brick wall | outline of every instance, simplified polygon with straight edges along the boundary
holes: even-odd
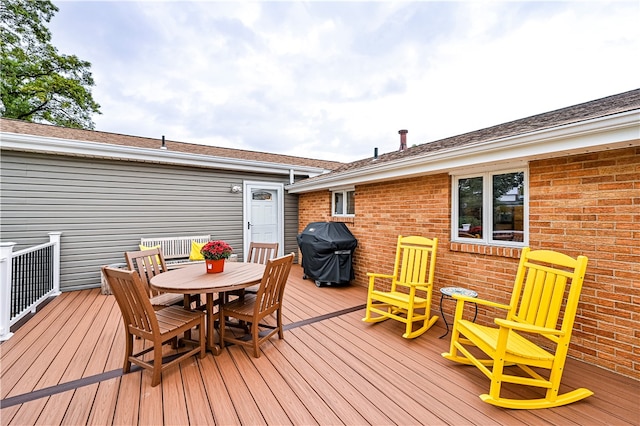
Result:
[[[574,332],[570,355],[632,377],[640,378],[640,259],[640,148],[625,149],[568,157],[533,163],[530,167],[530,239],[532,248],[548,247],[572,255],[582,254],[590,257]]]
[[[583,254],[590,258],[569,355],[634,378],[640,378],[640,338],[640,148],[624,149],[534,162],[530,164],[530,211],[529,215],[530,245],[533,249],[546,248],[561,251],[572,256]],[[420,235],[439,238],[434,305],[436,311],[440,287],[462,286],[476,290],[482,298],[508,303],[520,254],[518,249],[455,243],[450,242],[451,179],[447,173],[383,183],[356,186],[356,213],[354,218],[343,219],[358,240],[358,247],[354,257],[355,285],[367,286],[366,272],[391,272],[397,235]],[[331,220],[331,195],[328,190],[300,195],[300,231],[309,222]],[[478,321],[487,323],[492,320],[487,311],[480,309]],[[445,316],[452,318],[454,303],[448,302],[445,306]]]

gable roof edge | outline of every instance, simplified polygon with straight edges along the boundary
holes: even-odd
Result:
[[[633,110],[620,113],[502,138],[495,139],[457,147],[446,148],[436,151],[377,164],[373,159],[371,165],[352,170],[332,172],[285,186],[290,193],[300,193],[325,190],[342,185],[354,185],[429,174],[439,173],[474,167],[484,164],[500,164],[529,161],[557,156],[605,150],[631,146],[640,146],[640,110]]]
[[[186,166],[250,172],[289,175],[292,169],[298,174],[310,176],[316,176],[327,172],[327,169],[282,163],[265,162],[261,161],[187,153],[162,149],[133,147],[124,145],[116,145],[98,142],[72,140],[43,136],[5,132],[0,132],[1,148],[7,150],[99,158]]]

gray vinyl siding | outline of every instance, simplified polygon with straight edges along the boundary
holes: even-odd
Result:
[[[284,249],[282,253],[286,255],[287,254],[293,252],[296,254],[296,258],[297,260],[298,248],[297,241],[298,219],[298,194],[288,194],[285,190],[284,221]]]
[[[210,234],[213,238],[226,240],[241,253],[243,245],[242,193],[230,193],[231,184],[241,184],[244,180],[288,183],[289,176],[232,172],[217,170],[100,159],[3,151],[1,175],[1,207],[0,230],[3,243],[10,241],[17,243],[14,251],[48,241],[48,232],[61,231],[61,289],[67,291],[100,286],[100,267],[106,264],[124,262],[124,251],[137,249],[141,237],[203,235]],[[297,217],[298,199],[296,195],[285,194],[285,252],[296,250]]]

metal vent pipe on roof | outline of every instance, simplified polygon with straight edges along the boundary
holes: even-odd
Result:
[[[407,149],[406,135],[408,132],[408,130],[399,130],[400,138],[400,146],[399,151],[403,151]]]

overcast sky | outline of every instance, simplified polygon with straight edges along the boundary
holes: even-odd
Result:
[[[399,149],[399,129],[408,129],[407,145],[420,144],[622,92],[640,87],[640,1],[614,2],[434,2],[333,2],[105,1],[52,1],[60,9],[49,24],[55,45],[62,54],[73,54],[90,62],[96,85],[91,90],[103,113],[95,116],[96,130],[172,140],[349,162],[371,156],[376,146],[381,154]]]

